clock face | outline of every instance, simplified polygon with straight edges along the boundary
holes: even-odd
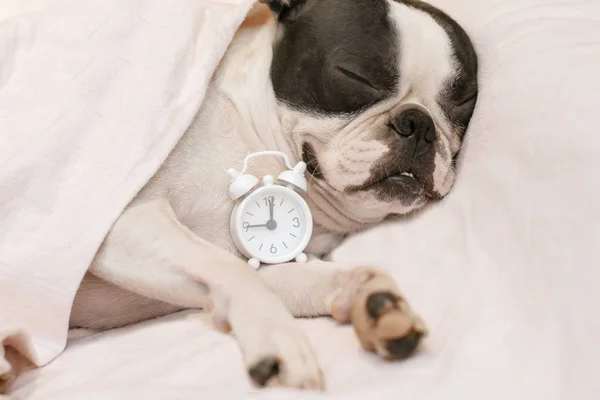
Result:
[[[284,262],[291,260],[304,250],[312,233],[312,217],[304,199],[292,190],[281,186],[272,185],[260,188],[246,197],[238,207],[237,216],[232,222],[238,235],[238,240],[245,251],[246,255],[267,263]]]

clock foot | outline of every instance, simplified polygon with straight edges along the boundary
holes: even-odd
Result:
[[[308,258],[306,254],[305,253],[301,253],[296,257],[295,261],[298,263],[306,263]]]
[[[250,258],[248,261],[248,265],[254,269],[255,270],[257,270],[260,266],[260,261],[254,258]]]

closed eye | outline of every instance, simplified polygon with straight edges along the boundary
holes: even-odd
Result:
[[[348,77],[354,80],[362,83],[368,86],[373,89],[377,90],[373,84],[371,84],[371,82],[365,78],[355,73],[340,66],[336,66],[337,69],[342,73]]]

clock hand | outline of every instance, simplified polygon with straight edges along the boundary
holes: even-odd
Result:
[[[263,227],[267,227],[267,224],[253,225],[251,225],[247,222],[246,221],[243,225],[243,230],[244,228],[247,232],[249,228]]]
[[[274,197],[270,196],[268,199],[270,218],[267,222],[266,225],[267,229],[271,231],[275,230],[277,227],[277,223],[274,219]]]
[[[269,207],[270,217],[269,222],[272,221],[274,221],[274,197],[272,196],[271,195],[268,199],[268,203]]]

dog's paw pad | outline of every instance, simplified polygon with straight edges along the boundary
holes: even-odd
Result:
[[[395,306],[398,300],[397,296],[390,292],[380,292],[371,294],[367,299],[366,305],[368,316],[375,320],[379,318],[382,314],[388,311]]]
[[[386,353],[384,356],[391,359],[401,359],[406,358],[413,354],[418,347],[420,342],[425,333],[413,330],[407,335],[396,339],[389,339],[383,343]]]
[[[351,320],[357,335],[361,344],[366,350],[373,351],[385,359],[401,359],[409,357],[416,352],[422,340],[426,335],[426,329],[420,318],[415,315],[402,297],[394,288],[389,278],[382,276],[377,276],[371,280],[359,290],[352,305]]]
[[[249,368],[248,372],[252,380],[260,387],[264,387],[271,378],[275,377],[279,374],[280,370],[280,360],[276,357],[266,357],[261,360]]]

